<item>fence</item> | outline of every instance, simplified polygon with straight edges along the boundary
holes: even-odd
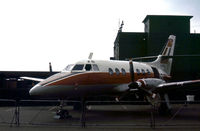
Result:
[[[200,127],[200,118],[199,114],[200,106],[200,101],[197,101],[190,103],[186,101],[171,101],[172,105],[172,110],[170,114],[164,115],[159,115],[155,106],[149,105],[141,101],[122,101],[118,102],[112,101],[85,101],[86,108],[82,108],[82,110],[77,110],[77,108],[84,104],[79,101],[65,101],[66,105],[62,108],[69,111],[69,116],[65,119],[58,119],[55,115],[58,109],[60,109],[60,101],[52,100],[18,100],[0,100],[1,105],[0,110],[0,124],[8,125],[13,126],[34,125],[47,126],[57,126],[84,127],[98,126],[109,127],[139,127],[143,128],[145,127],[149,128],[164,127]]]

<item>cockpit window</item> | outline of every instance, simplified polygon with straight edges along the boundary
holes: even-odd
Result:
[[[94,71],[99,71],[99,69],[97,65],[95,64],[92,65]]]
[[[64,73],[66,71],[71,71],[74,65],[75,64],[71,64],[69,65],[68,65],[63,69]]]
[[[83,70],[84,65],[82,64],[76,64],[72,70]]]
[[[92,68],[91,64],[86,64],[85,69],[87,71],[91,71],[92,69]]]

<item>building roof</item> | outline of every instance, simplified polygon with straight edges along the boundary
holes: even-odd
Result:
[[[194,16],[189,16],[175,15],[147,15],[143,21],[144,24],[148,19],[155,17],[159,17],[159,18],[164,17],[168,18],[166,17],[171,18],[169,17],[183,18],[190,19]]]

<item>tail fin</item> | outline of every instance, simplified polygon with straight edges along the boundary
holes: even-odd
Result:
[[[164,56],[173,56],[174,51],[175,43],[176,36],[172,35],[170,35],[167,42],[165,47],[161,55]]]
[[[169,75],[170,75],[171,71],[172,61],[172,57],[169,56],[173,56],[174,52],[174,51],[176,36],[172,35],[170,35],[167,42],[165,47],[163,51],[162,53],[161,51],[161,53],[156,60],[151,63],[153,65],[156,67],[157,67],[165,72]],[[167,57],[168,56],[170,57]]]

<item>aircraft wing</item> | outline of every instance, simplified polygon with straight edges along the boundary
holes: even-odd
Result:
[[[34,81],[40,82],[44,80],[45,79],[31,77],[19,77],[22,79]]]
[[[168,90],[170,90],[176,88],[189,86],[196,85],[200,85],[200,80],[190,80],[188,81],[174,82],[160,84],[156,87],[155,91]]]

